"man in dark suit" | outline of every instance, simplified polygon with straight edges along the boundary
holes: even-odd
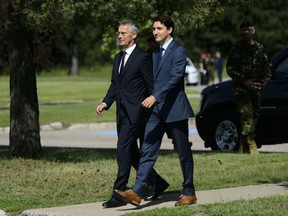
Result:
[[[154,88],[152,94],[143,101],[142,105],[147,108],[152,108],[152,112],[147,123],[140,162],[137,172],[136,181],[132,189],[124,191],[115,190],[116,194],[125,201],[136,206],[140,205],[143,189],[147,183],[148,177],[148,173],[152,170],[158,156],[162,138],[166,130],[168,130],[175,145],[176,145],[184,180],[182,184],[183,189],[180,198],[175,204],[175,206],[192,204],[196,202],[195,190],[193,182],[193,160],[192,153],[188,138],[188,118],[194,116],[194,114],[184,90],[184,80],[186,60],[185,49],[175,42],[172,37],[174,28],[174,23],[170,17],[158,17],[153,20],[153,34],[156,40],[160,45],[160,49],[153,53]]]
[[[138,47],[135,42],[139,31],[136,24],[129,20],[120,22],[118,29],[118,37],[119,43],[123,50],[115,56],[113,66],[111,83],[106,95],[101,104],[96,109],[97,114],[102,115],[103,110],[108,110],[115,100],[116,102],[117,130],[118,137],[117,146],[117,156],[118,170],[117,177],[114,183],[113,189],[125,190],[130,175],[131,165],[137,170],[140,158],[140,154],[137,143],[137,139],[143,140],[145,125],[151,112],[148,108],[143,107],[141,103],[145,98],[151,94],[153,87],[153,81],[152,62],[151,55]],[[148,184],[155,185],[154,196],[158,196],[164,184],[167,188],[169,184],[157,174],[155,170],[151,170]],[[126,202],[124,202],[112,193],[112,197],[108,201],[103,203],[103,207],[108,208],[126,205]]]

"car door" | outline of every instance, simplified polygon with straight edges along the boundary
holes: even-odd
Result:
[[[288,135],[287,131],[288,125],[288,57],[286,56],[277,66],[273,71],[273,78],[271,82],[261,92],[261,100],[262,98],[261,107],[261,116],[260,116],[256,133],[262,135],[257,137],[258,141],[263,144],[270,143],[282,143],[288,141]]]

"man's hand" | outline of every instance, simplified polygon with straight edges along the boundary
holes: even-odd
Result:
[[[265,88],[267,86],[268,82],[267,80],[263,79],[263,81],[262,79],[260,83],[261,85],[261,89]]]
[[[96,113],[101,116],[102,116],[102,111],[108,106],[104,103],[102,103],[99,105],[98,106],[96,109]]]
[[[251,79],[249,80],[244,81],[244,85],[249,89],[253,90],[258,91],[262,89],[262,83],[258,82],[257,82],[254,80]]]
[[[152,96],[147,97],[142,103],[142,106],[146,108],[150,108],[154,105],[156,101],[155,97],[151,95]]]

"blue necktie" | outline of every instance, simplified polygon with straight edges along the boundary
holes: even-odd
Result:
[[[157,58],[157,69],[159,69],[161,60],[162,58],[162,53],[164,50],[164,48],[162,47],[160,47]]]

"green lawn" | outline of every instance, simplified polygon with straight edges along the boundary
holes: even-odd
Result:
[[[68,77],[63,75],[55,76],[42,75],[37,77],[37,85],[40,115],[39,117],[40,125],[48,124],[54,122],[62,122],[64,126],[68,126],[74,123],[87,123],[108,122],[115,121],[115,103],[108,112],[105,112],[103,116],[97,116],[95,110],[97,106],[105,95],[110,85],[110,67],[106,66],[102,71],[93,75],[89,72],[85,71],[84,75],[77,77]],[[9,127],[9,104],[10,100],[9,95],[9,77],[0,77],[0,127]],[[198,110],[199,105],[199,100],[196,98],[190,100],[195,112]],[[192,94],[197,92],[191,88],[187,88],[187,93]]]
[[[115,156],[115,150],[85,149],[65,148],[44,148],[44,157],[39,160],[6,159],[5,155],[7,151],[7,147],[0,147],[0,165],[1,169],[0,176],[0,208],[14,216],[27,209],[96,202],[103,201],[109,198],[116,173],[117,167]],[[195,170],[194,180],[196,191],[255,184],[272,183],[287,181],[288,177],[287,166],[288,161],[287,154],[282,153],[267,153],[252,157],[249,155],[241,155],[233,153],[207,152],[194,152]],[[182,178],[179,162],[177,155],[174,151],[161,151],[160,155],[157,161],[155,168],[170,184],[167,192],[178,192],[181,188]],[[253,203],[241,201],[227,205],[233,207],[234,214],[230,215],[244,215],[236,212],[246,212],[247,205],[251,208],[259,208],[261,211],[265,209],[274,209],[276,215],[282,215],[283,208],[273,208],[280,205],[287,208],[287,198],[276,197],[274,203],[272,199],[265,203],[264,207],[259,205],[262,201],[256,201]],[[211,205],[197,207],[198,215],[229,215],[225,208],[226,204],[216,204],[211,207]],[[195,208],[177,208],[169,209],[164,212],[172,212],[167,215],[186,215],[191,215]],[[135,172],[133,169],[128,186],[132,186],[135,179]],[[164,215],[162,210],[156,210],[147,215]],[[144,212],[139,215],[146,215]]]
[[[44,148],[44,157],[38,160],[6,159],[7,147],[0,146],[0,208],[7,212],[9,216],[19,215],[23,210],[34,208],[40,208],[103,201],[109,198],[116,173],[117,167],[114,150],[58,148]],[[110,81],[110,66],[100,68],[97,76],[87,71],[79,77],[67,77],[60,71],[59,76],[43,75],[37,77],[38,94],[40,106],[40,125],[47,124],[53,122],[61,122],[66,126],[75,123],[94,123],[104,121],[115,121],[115,106],[101,117],[95,115],[95,109],[107,91]],[[287,165],[288,161],[287,154],[275,153],[268,153],[253,157],[246,155],[240,155],[231,153],[207,152],[194,152],[195,168],[195,182],[196,190],[205,190],[253,184],[285,182],[288,178]],[[220,215],[285,215],[287,207],[287,196],[276,196],[268,199],[258,199],[251,201],[239,201],[225,204],[199,205],[191,207],[164,209],[134,213],[132,215],[146,215],[150,216],[165,215]],[[174,151],[161,151],[155,167],[159,172],[170,184],[168,192],[179,192],[182,181],[182,176],[177,155]],[[9,77],[0,77],[0,127],[9,127]],[[200,101],[196,98],[190,100],[195,112],[197,112]],[[129,186],[134,182],[136,171],[132,170]],[[187,94],[198,94],[193,88],[187,88]]]
[[[288,196],[280,196],[272,196],[268,198],[259,198],[252,200],[246,200],[236,201],[225,203],[210,204],[204,205],[188,206],[184,206],[180,208],[166,208],[156,209],[148,211],[142,212],[137,213],[125,214],[125,216],[173,216],[177,215],[178,216],[286,216],[288,207]]]

